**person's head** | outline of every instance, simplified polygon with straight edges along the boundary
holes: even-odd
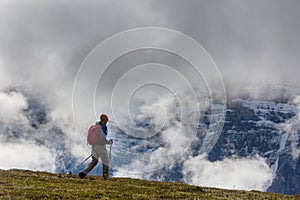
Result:
[[[107,123],[108,119],[108,116],[104,114],[101,114],[100,117],[100,121],[103,123]]]

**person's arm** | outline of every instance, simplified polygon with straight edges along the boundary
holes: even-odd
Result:
[[[102,140],[104,144],[111,144],[110,140],[107,139],[105,133],[104,135],[103,131],[101,131],[101,142]]]

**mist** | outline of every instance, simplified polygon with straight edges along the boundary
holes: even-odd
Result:
[[[211,187],[216,187],[232,189],[251,190],[256,190],[265,191],[267,188],[267,184],[273,179],[271,170],[264,159],[258,156],[250,158],[227,158],[221,161],[212,162],[208,161],[204,154],[200,156],[191,158],[185,162],[183,174],[185,174],[185,181],[191,184],[204,186]]]

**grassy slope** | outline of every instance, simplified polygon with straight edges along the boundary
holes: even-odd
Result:
[[[296,196],[289,196],[280,194],[266,193],[255,191],[249,191],[227,190],[212,188],[200,187],[179,183],[158,182],[124,178],[112,178],[107,181],[103,181],[101,177],[97,176],[89,176],[84,179],[80,179],[75,175],[55,174],[44,172],[36,172],[25,170],[0,170],[0,199],[85,199],[300,199],[300,195]]]

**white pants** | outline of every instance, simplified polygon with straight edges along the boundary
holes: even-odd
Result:
[[[101,159],[103,164],[107,166],[109,166],[109,160],[108,153],[106,147],[107,146],[97,145],[93,145],[92,148],[92,155],[95,159],[99,160],[99,156]]]

